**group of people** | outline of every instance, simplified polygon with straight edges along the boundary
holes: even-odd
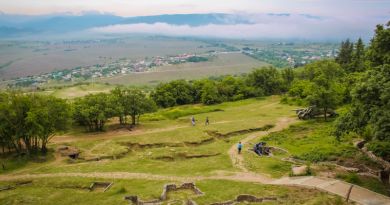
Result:
[[[270,150],[269,147],[267,147],[265,142],[260,142],[256,144],[255,144],[253,148],[253,150],[256,154],[260,156],[264,155],[268,155],[270,154]],[[237,148],[238,154],[242,154],[241,153],[243,147],[243,145],[240,141],[237,145]]]
[[[191,117],[191,122],[192,126],[195,126],[196,125],[196,121],[194,116]],[[205,125],[209,125],[209,119],[207,116],[205,120]]]
[[[256,146],[253,147],[253,151],[260,156],[264,155],[268,155],[269,153],[269,147],[268,149],[265,145],[267,144],[264,142],[260,142],[254,145]],[[241,152],[243,148],[243,145],[240,141],[237,145],[237,148],[238,154],[241,154]],[[192,126],[195,126],[196,124],[196,120],[194,116],[191,117],[191,122]],[[206,116],[205,123],[206,126],[210,124],[208,116],[207,118]]]
[[[265,142],[260,142],[256,144],[255,145],[253,149],[254,152],[260,156],[264,155],[268,155],[270,154],[270,150],[269,147],[267,147]]]

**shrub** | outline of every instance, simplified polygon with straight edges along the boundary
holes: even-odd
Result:
[[[367,147],[368,149],[369,150],[373,152],[374,154],[383,158],[386,160],[389,160],[390,158],[390,142],[380,141],[373,141],[369,143]]]

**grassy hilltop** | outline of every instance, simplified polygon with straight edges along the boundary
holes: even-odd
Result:
[[[330,160],[347,157],[343,150],[349,150],[348,156],[358,152],[348,141],[336,143],[333,138],[325,136],[331,122],[297,122],[294,118],[293,106],[280,103],[279,96],[224,103],[212,106],[192,105],[164,109],[155,113],[144,115],[140,126],[130,131],[125,128],[118,128],[115,124],[116,120],[112,119],[105,132],[88,134],[77,128],[63,135],[54,137],[49,146],[51,150],[47,160],[24,161],[23,159],[3,159],[8,168],[1,176],[1,185],[10,185],[27,180],[33,175],[32,183],[20,186],[12,190],[0,192],[0,203],[5,204],[18,204],[28,202],[34,204],[67,204],[71,203],[94,204],[127,204],[123,197],[127,195],[137,195],[146,200],[158,198],[164,184],[170,182],[195,181],[197,186],[206,194],[202,196],[195,196],[187,192],[179,192],[169,195],[170,199],[184,199],[191,198],[200,204],[207,204],[229,200],[240,194],[252,194],[258,197],[276,197],[284,204],[324,204],[326,200],[331,204],[344,204],[341,199],[318,191],[301,188],[267,185],[251,182],[244,182],[251,180],[234,179],[235,172],[243,171],[229,151],[239,141],[250,136],[255,136],[250,142],[266,141],[271,144],[288,150],[289,154],[281,153],[271,157],[257,157],[253,152],[245,151],[252,146],[246,143],[243,155],[245,160],[243,166],[255,173],[274,178],[289,176],[292,162],[281,161],[283,157],[293,155],[306,160],[316,162],[319,155]],[[295,124],[289,129],[263,137],[260,131],[240,134],[219,138],[207,133],[214,131],[224,134],[268,126],[287,126],[291,123]],[[94,181],[108,181],[115,183],[106,193],[90,192],[86,189]],[[74,160],[60,155],[56,148],[65,145],[81,150],[80,159]],[[324,166],[312,166],[314,175],[320,175],[326,172]],[[379,184],[372,183],[367,186],[380,191],[384,191]],[[189,118],[193,115],[197,121],[196,127],[191,126]],[[210,120],[210,126],[203,125],[206,115]],[[326,143],[319,143],[318,137],[324,138]],[[304,141],[293,140],[305,137]],[[320,153],[312,153],[315,148]],[[286,133],[292,133],[283,138]],[[50,197],[45,195],[51,193]]]

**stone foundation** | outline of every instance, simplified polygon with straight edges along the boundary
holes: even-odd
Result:
[[[130,201],[132,204],[137,205],[159,205],[166,201],[168,197],[168,193],[171,192],[183,190],[189,190],[193,191],[195,195],[203,195],[202,191],[196,187],[194,183],[183,183],[182,185],[178,186],[175,184],[168,184],[164,185],[162,193],[159,199],[148,201],[143,201],[138,198],[138,196],[126,196],[125,199],[126,200]],[[197,205],[195,201],[190,200],[186,200],[188,201],[183,202],[183,204],[190,205]]]

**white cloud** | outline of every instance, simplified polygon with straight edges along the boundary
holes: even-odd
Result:
[[[104,27],[95,28],[91,31],[105,33],[127,33],[150,34],[155,34],[175,36],[193,36],[212,37],[235,38],[257,39],[262,38],[292,38],[316,40],[338,40],[348,38],[364,37],[367,41],[371,36],[376,24],[381,23],[385,23],[383,19],[365,19],[365,18],[350,20],[326,17],[316,18],[309,18],[303,15],[275,16],[271,16],[264,14],[239,14],[237,18],[245,18],[254,24],[217,25],[213,24],[195,27],[184,25],[172,25],[164,23],[115,25]]]

